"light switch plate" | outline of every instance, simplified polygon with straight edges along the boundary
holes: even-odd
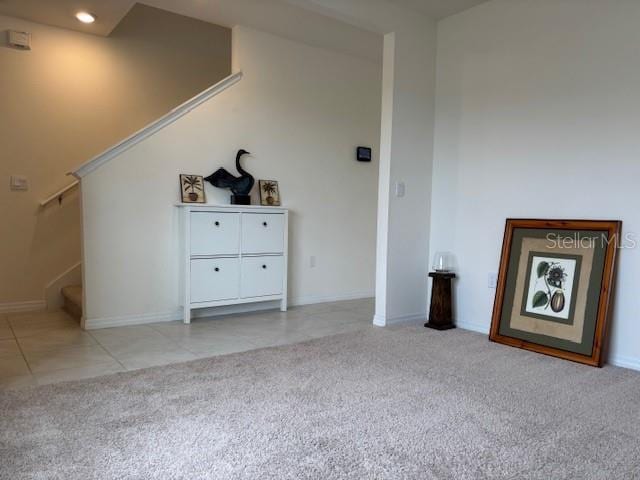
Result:
[[[10,190],[15,191],[28,191],[28,182],[27,177],[19,175],[12,175],[10,178]]]
[[[396,182],[395,187],[395,193],[396,197],[401,198],[405,196],[406,191],[406,187],[404,182]]]

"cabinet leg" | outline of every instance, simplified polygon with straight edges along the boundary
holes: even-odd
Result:
[[[282,299],[280,305],[280,311],[282,312],[286,312],[288,307],[287,304],[287,299],[285,298],[286,299]]]
[[[184,324],[190,324],[191,322],[191,309],[189,308],[184,308],[183,319]]]

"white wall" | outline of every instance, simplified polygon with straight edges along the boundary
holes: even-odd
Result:
[[[637,49],[640,42],[640,3],[635,0],[495,0],[440,22],[438,40],[436,140],[434,164],[431,253],[442,248],[456,253],[460,272],[456,292],[457,320],[463,326],[488,332],[495,290],[487,289],[487,273],[497,271],[505,217],[621,219],[625,233],[640,233],[638,190],[640,143],[640,63]],[[640,367],[640,330],[638,301],[640,253],[637,249],[621,251],[612,327],[610,360],[621,365]]]
[[[286,0],[357,26],[384,34],[384,45],[381,141],[377,234],[376,307],[374,323],[380,326],[401,321],[425,319],[427,287],[432,163],[434,122],[435,84],[436,24],[434,20],[416,11],[401,7],[385,0]],[[406,195],[400,198],[395,195],[395,185],[398,181],[406,185]]]
[[[91,321],[143,315],[167,319],[178,311],[177,209],[173,206],[178,198],[178,173],[209,174],[221,166],[232,169],[236,150],[244,147],[255,155],[245,160],[244,166],[258,178],[278,179],[284,206],[290,208],[290,297],[293,302],[312,302],[327,299],[372,296],[374,287],[376,214],[381,68],[379,64],[343,54],[316,48],[239,26],[234,31],[234,69],[245,73],[239,83],[83,179],[86,315]],[[374,148],[375,160],[369,164],[355,162],[355,146],[368,144]],[[206,192],[210,203],[228,203],[228,193],[209,186]],[[311,270],[308,257],[317,256],[317,267]]]

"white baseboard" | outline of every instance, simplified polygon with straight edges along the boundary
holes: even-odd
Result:
[[[416,313],[414,314],[405,315],[388,318],[386,320],[387,325],[392,325],[402,323],[421,321],[423,323],[427,321],[427,313]]]
[[[290,306],[298,306],[322,303],[327,303],[352,300],[372,298],[376,295],[372,291],[370,292],[360,292],[343,295],[325,296],[305,296],[290,298],[289,303]]]
[[[420,321],[422,322],[426,322],[426,313],[418,313],[414,314],[404,315],[393,317],[384,317],[380,315],[374,315],[373,322],[375,326],[383,327],[397,324]]]
[[[615,366],[635,370],[640,371],[640,358],[629,357],[617,355],[610,355],[606,363]],[[456,324],[458,328],[472,331],[488,335],[490,330],[490,325],[479,324],[468,322],[457,322]]]
[[[616,355],[610,355],[607,361],[608,364],[619,367],[640,371],[640,358],[636,358]]]
[[[490,325],[479,324],[470,322],[466,322],[458,321],[456,323],[456,327],[459,328],[484,334],[489,334],[490,329]]]
[[[175,321],[182,319],[182,309],[174,311],[160,312],[145,314],[132,315],[86,319],[84,321],[84,328],[88,330],[116,327]],[[249,312],[279,308],[279,301],[250,304],[233,305],[208,309],[192,310],[192,318],[198,318],[232,314]],[[293,306],[332,302],[365,298],[369,298],[374,294],[368,293],[359,293],[341,296],[323,297],[300,297],[290,302],[289,305]]]
[[[116,327],[129,326],[153,323],[167,322],[179,320],[182,318],[181,311],[176,310],[172,312],[162,312],[146,314],[133,315],[87,319],[84,320],[84,328],[88,330]]]
[[[0,313],[16,313],[36,311],[40,311],[45,310],[46,304],[44,300],[34,300],[32,301],[16,302],[4,303],[0,303]]]

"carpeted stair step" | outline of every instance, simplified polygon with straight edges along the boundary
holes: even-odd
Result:
[[[82,286],[78,285],[71,286],[67,286],[62,288],[61,292],[64,300],[63,309],[72,316],[79,320],[82,318],[83,310],[82,312],[83,299]]]

